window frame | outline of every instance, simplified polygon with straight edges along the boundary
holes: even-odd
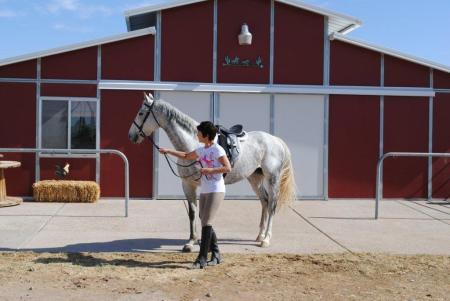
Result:
[[[99,150],[100,140],[100,103],[99,98],[85,97],[65,97],[63,96],[59,97],[39,97],[39,122],[38,143],[38,147],[43,150],[42,143],[43,135],[42,131],[43,125],[42,126],[43,116],[43,101],[54,101],[65,102],[68,104],[67,125],[67,144],[68,148],[58,149],[57,150],[67,151],[67,153],[60,153],[56,154],[49,152],[43,152],[39,153],[39,157],[43,157],[74,158],[98,158],[100,154],[73,154],[70,152],[72,149],[71,134],[71,130],[72,102],[94,102],[96,109],[96,133],[95,150]]]

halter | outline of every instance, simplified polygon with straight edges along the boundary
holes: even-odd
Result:
[[[151,113],[153,117],[158,126],[161,128],[161,125],[155,115],[153,109],[153,107],[156,101],[154,100],[151,105],[148,105],[145,101],[144,104],[148,109],[141,125],[139,126],[135,120],[134,119],[133,123],[137,128],[139,131],[139,135],[144,138],[147,137],[154,146],[159,152],[160,148],[157,144],[156,144],[151,136],[152,135],[146,135],[144,131],[143,130],[144,125],[148,118]],[[170,162],[174,163],[178,166],[187,168],[192,166],[196,164],[196,163],[200,163],[201,167],[203,167],[200,161],[195,161],[192,163],[187,165],[183,165],[176,162],[172,160],[171,161],[167,155],[168,154],[164,154],[166,160],[172,172],[176,177],[183,178],[187,178],[191,177],[197,173],[195,171],[192,175],[185,176],[181,176],[176,173],[172,166]],[[202,175],[200,173],[200,177],[194,180],[196,181],[200,179]]]

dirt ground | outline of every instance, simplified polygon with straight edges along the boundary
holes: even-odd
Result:
[[[189,267],[196,254],[169,253],[49,253],[9,252],[0,254],[0,300],[188,300],[373,300],[450,300],[450,256],[403,256],[360,254],[296,255],[278,254],[268,255],[238,254],[225,254],[224,263],[216,267],[210,267],[204,270],[190,270]]]

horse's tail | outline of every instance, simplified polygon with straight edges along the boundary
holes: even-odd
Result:
[[[282,143],[285,152],[285,156],[282,167],[281,172],[280,186],[277,201],[277,210],[285,206],[289,206],[296,198],[296,193],[297,189],[295,180],[294,171],[291,158],[291,153],[288,147],[284,141],[280,139]]]

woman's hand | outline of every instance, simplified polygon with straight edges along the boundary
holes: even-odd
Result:
[[[163,147],[159,148],[159,152],[162,154],[166,154],[170,151],[168,150],[170,149],[162,148]]]
[[[201,168],[200,172],[201,172],[202,175],[209,175],[214,173],[214,169],[212,168]]]

